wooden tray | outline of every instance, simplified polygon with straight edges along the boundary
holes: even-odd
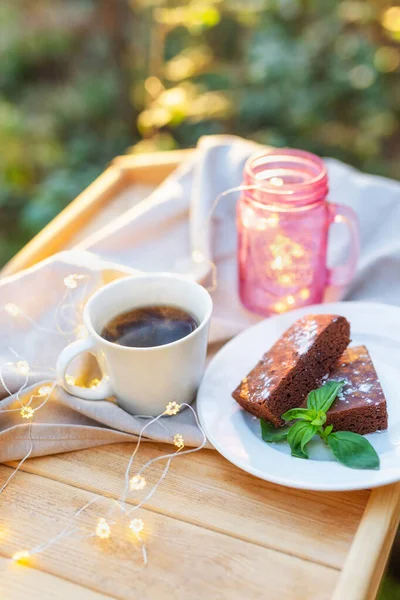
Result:
[[[238,598],[299,599],[370,600],[375,598],[400,518],[400,483],[369,491],[346,493],[315,493],[292,490],[264,482],[240,471],[213,451],[204,451],[191,457],[184,457],[146,508],[146,515],[169,539],[149,541],[150,565],[146,570],[133,570],[133,575],[119,570],[111,554],[105,566],[100,555],[94,554],[90,560],[79,546],[70,547],[66,541],[56,553],[61,560],[45,556],[31,569],[15,566],[18,572],[6,569],[7,575],[0,584],[0,595],[9,598],[75,597],[80,598],[131,598],[132,585],[135,585],[135,596],[149,598]],[[78,495],[81,502],[90,491],[118,498],[119,464],[124,464],[131,445],[125,444],[30,460],[23,465],[19,475],[4,493],[14,511],[8,523],[8,540],[0,553],[0,563],[15,550],[15,544],[30,536],[31,510],[35,510],[37,538],[47,523],[49,506],[53,502],[58,503],[59,512]],[[114,206],[125,207],[121,198],[126,190],[138,189],[145,193],[164,180],[193,150],[116,158],[106,171],[9,262],[1,272],[2,276],[13,274],[60,250],[67,248],[94,226],[100,214]],[[143,453],[147,459],[160,451],[158,444],[146,444]],[[19,499],[18,490],[33,501],[28,508]],[[48,502],[43,506],[36,490],[39,486]],[[4,477],[10,469],[3,465]],[[34,531],[29,542],[36,542]]]

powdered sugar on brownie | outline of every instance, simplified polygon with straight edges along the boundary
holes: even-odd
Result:
[[[372,387],[373,387],[371,383],[364,383],[358,386],[358,391],[365,393],[367,393],[371,391]]]
[[[308,392],[316,388],[320,377],[326,376],[349,342],[349,325],[345,318],[334,315],[307,315],[292,325],[264,355],[259,362],[233,392],[233,396],[242,407],[256,415],[264,418],[276,425],[283,425],[281,415],[287,410],[301,404]],[[306,359],[308,367],[304,368]]]
[[[381,387],[377,378],[373,378],[370,373],[366,372],[365,368],[368,364],[362,359],[369,358],[363,349],[361,352],[358,346],[357,348],[348,348],[341,358],[336,372],[326,379],[321,378],[321,385],[327,381],[343,381],[343,387],[336,397],[338,401],[346,401],[350,398],[356,398],[360,401],[369,404],[373,402],[369,397],[381,393]],[[362,374],[359,369],[353,369],[357,365],[364,368]],[[347,377],[343,375],[350,371],[350,376]]]
[[[302,327],[301,324],[298,329],[294,331],[292,335],[287,338],[293,342],[295,349],[299,355],[305,354],[310,348],[313,343],[318,332],[318,326],[315,320],[307,320]]]
[[[385,397],[373,364],[367,350],[364,346],[360,346],[347,349],[340,358],[328,381],[344,381],[343,387],[327,414],[327,424],[332,424],[335,430],[346,430],[362,434],[371,433],[377,430],[387,429],[387,410]]]
[[[274,378],[270,376],[269,377],[267,373],[263,373],[260,377],[260,381],[254,391],[254,397],[256,401],[261,400],[266,400],[269,396],[270,392],[270,388]]]

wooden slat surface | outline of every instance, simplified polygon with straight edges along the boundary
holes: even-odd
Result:
[[[24,565],[15,564],[0,554],[0,598],[8,600],[19,600],[23,598],[27,600],[46,600],[51,598],[53,600],[108,600],[113,597],[104,594],[95,592],[79,585],[59,578],[48,573],[42,572]]]
[[[66,520],[95,493],[112,498],[119,497],[124,470],[132,449],[131,444],[120,444],[66,454],[28,460],[0,498],[0,599],[55,598],[98,599],[112,598],[179,599],[212,598],[232,600],[258,598],[300,600],[332,598],[336,586],[335,600],[372,600],[380,580],[399,518],[399,486],[391,486],[377,490],[348,493],[311,493],[283,488],[259,480],[237,469],[212,450],[176,459],[167,478],[141,514],[147,523],[149,566],[142,569],[139,549],[128,539],[118,540],[116,535],[106,544],[92,539],[82,542],[67,538],[29,562],[29,567],[12,564],[7,558],[17,550],[40,543],[64,527]],[[190,151],[179,152],[149,157],[118,157],[110,168],[8,264],[2,274],[10,274],[66,247],[85,226],[134,181],[142,185],[156,185],[171,172]],[[138,459],[142,463],[162,452],[159,444],[142,445]],[[81,519],[90,531],[100,511],[94,505]],[[0,468],[0,485],[11,471],[9,466]],[[126,528],[118,534],[126,536]]]
[[[367,491],[340,494],[312,493],[277,486],[250,476],[229,463],[214,451],[206,450],[195,454],[180,457],[174,461],[171,470],[160,491],[145,505],[151,510],[265,547],[290,554],[338,569],[343,566],[349,547],[369,496]],[[49,457],[32,459],[23,466],[24,470],[61,482],[73,484],[83,489],[97,493],[104,493],[117,499],[121,493],[121,485],[129,458],[130,444],[114,445]],[[138,456],[138,465],[163,453],[163,445],[151,443],[142,447]],[[164,466],[160,465],[153,473],[154,481]],[[137,494],[138,499],[144,494]]]
[[[127,525],[117,531],[106,541],[93,538],[78,541],[72,536],[53,546],[51,550],[30,559],[30,563],[35,569],[78,584],[91,590],[124,600],[128,598],[237,598],[258,599],[266,583],[264,572],[268,571],[268,596],[271,600],[294,597],[316,599],[329,598],[328,587],[332,588],[337,578],[337,572],[333,569],[278,552],[178,519],[141,509],[139,514],[146,524],[149,565],[143,568],[140,547],[131,537]],[[33,546],[43,541],[43,536],[55,536],[77,509],[88,501],[92,495],[81,488],[27,473],[20,473],[18,485],[6,487],[1,506],[2,524],[5,531],[1,551],[2,556],[11,556],[17,549]],[[94,528],[98,517],[106,513],[109,505],[105,501],[103,506],[92,506],[82,516],[80,522],[89,534]],[[0,473],[4,478],[10,469],[2,466]],[[326,582],[325,591],[320,589],[320,581]]]

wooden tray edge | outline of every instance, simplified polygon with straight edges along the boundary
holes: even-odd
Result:
[[[367,504],[352,543],[333,596],[331,600],[375,600],[390,552],[400,519],[400,482],[386,486],[374,489]]]
[[[25,268],[29,267],[63,249],[75,234],[77,229],[84,227],[98,211],[112,199],[124,186],[135,182],[139,184],[157,185],[164,179],[186,158],[192,154],[194,150],[178,150],[178,151],[117,157],[106,170],[75,199],[40,232],[5,265],[0,272],[1,277],[11,275]]]

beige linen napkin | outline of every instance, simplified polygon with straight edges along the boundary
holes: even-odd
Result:
[[[208,218],[213,202],[220,192],[240,184],[243,165],[250,154],[261,149],[255,144],[230,136],[214,136],[200,141],[197,151],[151,195],[83,242],[72,251],[60,253],[19,274],[0,280],[0,399],[0,461],[20,459],[30,451],[35,456],[135,439],[146,419],[129,415],[111,401],[89,401],[71,396],[56,386],[44,406],[34,413],[33,420],[24,419],[20,414],[21,404],[28,404],[33,394],[55,384],[55,365],[59,352],[79,334],[82,307],[88,296],[107,282],[137,270],[181,272],[202,282],[213,261],[216,265],[218,284],[213,296],[214,310],[210,336],[212,342],[227,339],[260,319],[241,307],[236,290],[236,268],[235,203],[237,195],[228,196],[221,201],[211,222]],[[400,184],[385,179],[362,174],[336,161],[327,159],[332,200],[352,206],[357,212],[360,221],[362,253],[359,269],[347,297],[353,299],[366,299],[398,304],[400,296]],[[146,438],[170,443],[175,433],[183,433],[186,445],[198,445],[202,439],[190,412],[186,410],[171,418],[165,418],[146,430]],[[345,236],[339,236],[331,246],[331,264],[342,260],[346,246]],[[45,395],[32,399],[33,408],[44,402]],[[65,285],[77,274],[76,287]],[[82,374],[80,383],[86,383],[78,364],[75,371]],[[95,373],[86,373],[86,382],[92,377]]]

